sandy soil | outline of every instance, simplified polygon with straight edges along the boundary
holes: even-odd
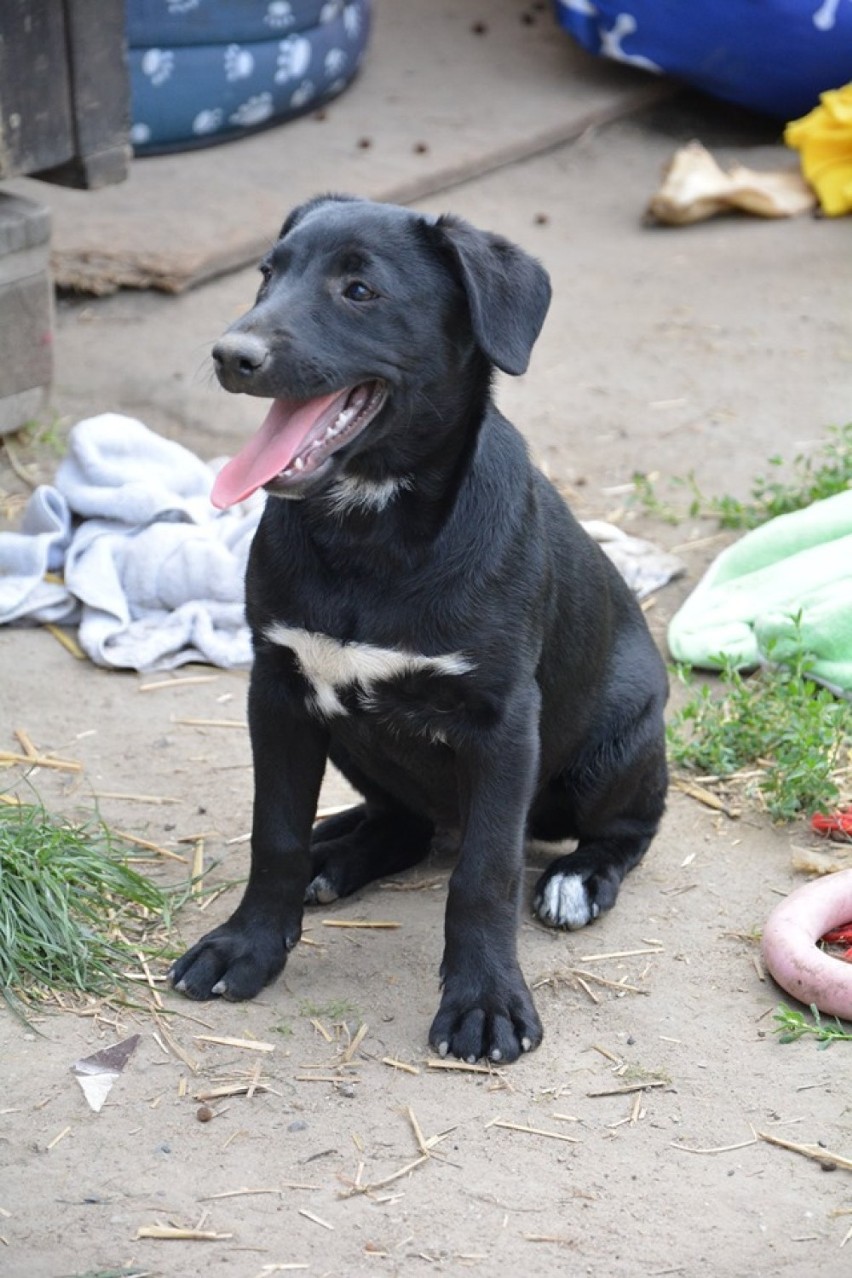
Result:
[[[848,1046],[779,1045],[771,1022],[780,994],[759,970],[753,936],[780,894],[791,888],[790,847],[809,838],[804,828],[777,829],[751,810],[731,820],[674,791],[663,829],[643,865],[626,881],[617,910],[581,934],[555,935],[524,916],[519,948],[546,1027],[542,1049],[512,1067],[483,1073],[431,1069],[425,1035],[435,1007],[448,860],[437,857],[411,876],[316,912],[282,979],[249,1005],[193,1005],[164,991],[172,1047],[160,1041],[152,1014],[90,1010],[38,1016],[30,1029],[0,1011],[0,1270],[11,1278],[122,1272],[175,1276],[215,1272],[246,1278],[292,1269],[331,1275],[446,1273],[766,1276],[844,1271],[852,1198],[850,1177],[754,1138],[754,1130],[852,1153]],[[710,491],[747,491],[749,479],[775,450],[789,455],[849,407],[849,269],[832,226],[723,223],[674,234],[642,230],[638,215],[673,136],[650,125],[621,127],[447,195],[440,204],[501,229],[541,255],[554,272],[558,298],[529,377],[500,393],[554,476],[573,492],[583,514],[631,516],[613,490],[639,466],[680,477],[692,468]],[[245,728],[190,725],[189,719],[244,720],[245,675],[194,669],[149,692],[153,677],[107,673],[72,659],[46,632],[0,631],[3,749],[22,726],[40,747],[81,761],[81,774],[39,772],[30,779],[49,808],[80,816],[97,806],[108,823],[166,845],[204,831],[210,884],[244,876],[252,781]],[[128,409],[210,457],[235,442],[253,406],[215,393],[196,372],[211,338],[254,287],[246,272],[175,300],[128,296],[64,309],[59,321],[59,408],[70,415],[91,407]],[[91,1112],[69,1068],[76,1059],[135,1032],[142,1040],[99,1115]],[[632,523],[684,549],[690,576],[662,593],[649,615],[657,635],[716,547],[707,525],[657,526]],[[191,941],[234,908],[237,888],[203,910],[190,904],[177,920],[182,940]],[[213,1121],[198,1121],[199,1095],[235,1079],[258,1078],[255,1094],[213,1101]],[[137,1229],[159,1223],[204,1228],[216,1241],[137,1240]],[[200,1035],[255,1039],[274,1048],[265,1053],[203,1041]],[[330,920],[395,921],[393,931],[326,928]],[[446,1133],[422,1161],[413,1115],[424,1139]],[[168,861],[158,873],[168,883],[186,876],[186,868]],[[341,784],[330,777],[323,802],[341,801]],[[22,490],[7,467],[0,477],[6,495]],[[348,1061],[347,1045],[362,1025],[367,1032]]]

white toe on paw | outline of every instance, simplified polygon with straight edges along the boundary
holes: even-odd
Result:
[[[590,901],[585,883],[580,875],[556,873],[548,880],[537,902],[537,913],[542,920],[552,926],[567,928],[573,930],[582,928],[598,915],[599,909],[596,903]]]
[[[320,904],[328,904],[338,899],[338,893],[324,874],[319,874],[312,882],[308,890],[308,896],[311,901]]]
[[[223,978],[212,987],[212,994],[221,996],[227,994],[227,986],[226,982]]]

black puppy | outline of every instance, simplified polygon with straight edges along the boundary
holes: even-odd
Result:
[[[251,872],[243,900],[231,918],[192,947],[171,969],[174,985],[192,997],[250,998],[278,974],[299,938],[304,904],[334,900],[425,858],[436,831],[452,831],[461,845],[447,900],[441,1003],[430,1032],[430,1044],[442,1054],[507,1061],[540,1044],[541,1024],[518,963],[516,944],[525,837],[578,840],[576,851],[555,860],[537,882],[533,910],[544,923],[578,929],[614,904],[622,877],[641,859],[659,824],[667,789],[662,714],[667,691],[664,668],[639,609],[620,577],[528,458],[524,443],[490,399],[493,368],[522,374],[550,303],[545,270],[513,244],[455,219],[342,197],[323,197],[295,209],[264,262],[256,305],[214,346],[213,357],[223,387],[275,400],[259,432],[219,475],[212,500],[230,506],[261,486],[270,494],[253,546],[247,580],[247,611],[256,646],[248,707],[255,774]],[[312,829],[324,768],[329,757],[365,800]]]

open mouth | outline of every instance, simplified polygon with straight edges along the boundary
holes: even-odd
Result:
[[[211,494],[211,502],[220,509],[239,503],[263,486],[273,491],[299,485],[318,472],[326,460],[361,433],[383,406],[387,396],[387,384],[373,379],[325,396],[303,402],[276,398],[258,431],[238,454],[222,468],[215,480]]]

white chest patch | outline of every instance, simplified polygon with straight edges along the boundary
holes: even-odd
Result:
[[[317,709],[327,717],[347,713],[337,694],[342,688],[357,684],[368,696],[373,684],[416,672],[430,672],[443,675],[460,676],[473,670],[475,665],[460,653],[429,656],[358,642],[344,643],[323,634],[275,623],[264,630],[264,637],[271,643],[291,649],[297,658],[302,673],[311,685]]]
[[[411,481],[407,478],[392,478],[382,481],[374,481],[344,474],[329,487],[326,500],[332,513],[342,515],[355,510],[381,512],[396,497],[398,493],[411,487]]]

